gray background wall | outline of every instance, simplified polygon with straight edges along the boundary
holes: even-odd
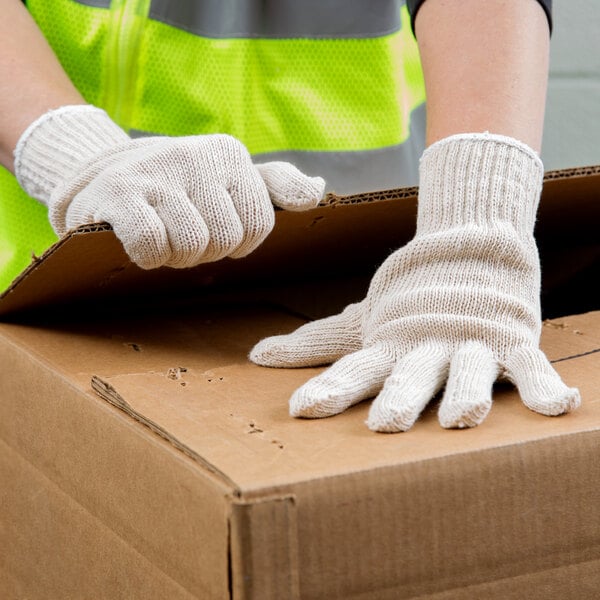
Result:
[[[546,170],[595,164],[600,164],[600,0],[553,0],[554,27],[551,43],[550,74],[542,155]]]

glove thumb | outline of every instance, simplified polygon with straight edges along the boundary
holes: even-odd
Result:
[[[362,344],[361,329],[362,303],[349,305],[339,314],[307,323],[290,334],[268,337],[256,344],[249,354],[249,359],[259,365],[271,367],[301,367],[322,365],[331,363],[348,354],[359,350]]]
[[[276,161],[255,165],[263,179],[269,192],[272,204],[285,210],[296,211],[308,210],[317,206],[324,195],[325,181],[320,177],[311,177],[306,175],[291,164],[286,162]]]

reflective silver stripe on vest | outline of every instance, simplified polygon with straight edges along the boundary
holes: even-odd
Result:
[[[111,0],[72,0],[77,3],[92,7],[99,8],[110,8]]]
[[[287,151],[252,155],[254,162],[258,163],[279,160],[291,162],[306,174],[323,177],[326,182],[326,191],[342,195],[353,194],[418,185],[418,170],[420,157],[425,147],[425,103],[411,113],[411,135],[403,144],[373,150],[342,152],[309,152]]]
[[[404,0],[191,0],[152,0],[149,16],[153,19],[203,37],[218,38],[314,38],[376,37],[389,34],[400,29],[400,7],[405,4]]]
[[[323,177],[326,181],[326,191],[345,195],[417,185],[419,159],[425,147],[425,103],[412,112],[410,122],[410,136],[404,143],[375,150],[330,152],[306,151],[287,151],[253,154],[253,162],[260,163],[277,160],[291,162],[306,174]],[[133,137],[147,137],[155,134],[130,129],[129,134]]]

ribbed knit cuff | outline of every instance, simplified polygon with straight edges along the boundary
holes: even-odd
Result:
[[[20,138],[14,151],[16,176],[22,188],[31,196],[47,205],[54,189],[61,183],[67,180],[80,170],[84,164],[105,150],[130,139],[128,135],[113,122],[104,110],[90,105],[76,105],[62,107],[44,114],[30,125]]]
[[[538,155],[527,145],[509,137],[485,133],[454,135],[434,143],[423,153],[420,163],[420,179],[417,233],[424,234],[470,224],[486,227],[501,222],[509,222],[521,234],[532,234],[543,181],[543,164]]]

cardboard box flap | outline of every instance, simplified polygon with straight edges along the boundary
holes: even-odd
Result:
[[[333,418],[299,422],[288,415],[287,400],[294,390],[322,369],[266,369],[248,363],[246,336],[257,340],[263,336],[293,329],[302,322],[294,316],[250,309],[240,315],[238,309],[235,318],[229,320],[226,312],[211,314],[204,311],[202,317],[188,323],[198,355],[188,355],[186,365],[173,364],[173,368],[134,373],[97,372],[93,378],[93,388],[103,398],[151,428],[189,456],[226,475],[247,499],[255,493],[277,492],[298,481],[333,477],[338,474],[434,459],[449,455],[525,443],[545,438],[579,433],[600,428],[600,396],[596,374],[600,340],[600,313],[591,313],[545,322],[542,346],[567,384],[579,387],[584,399],[583,407],[571,414],[556,418],[548,418],[529,411],[521,402],[516,390],[507,385],[497,385],[492,410],[483,425],[470,430],[443,430],[437,422],[437,403],[432,403],[409,433],[394,435],[375,434],[364,426],[369,402],[364,402]],[[236,328],[243,318],[247,323],[242,342],[236,344]],[[211,367],[207,363],[208,343],[218,358]],[[157,328],[164,331],[165,326],[159,322]]]
[[[87,226],[70,233],[32,263],[0,297],[0,316],[29,309],[116,297],[121,300],[132,295],[203,291],[234,284],[241,287],[276,281],[280,284],[293,280],[336,277],[369,273],[393,250],[411,239],[415,226],[417,188],[412,187],[343,197],[328,195],[322,206],[305,213],[277,212],[275,229],[262,246],[247,258],[236,260],[229,259],[184,270],[164,268],[145,272],[131,263],[107,224]],[[556,288],[568,282],[575,272],[598,262],[597,224],[600,219],[600,166],[546,172],[536,232],[544,266],[545,288]],[[573,249],[567,262],[563,257],[565,244]]]
[[[350,271],[354,273],[384,259],[391,250],[409,240],[414,232],[416,209],[416,187],[339,198],[330,194],[321,206],[311,211],[298,213],[277,210],[275,228],[265,242],[249,256],[239,260],[227,259],[189,269],[163,268],[145,271],[132,264],[109,226],[105,224],[83,227],[71,232],[53,246],[40,258],[33,262],[0,298],[0,316],[37,307],[80,302],[85,299],[97,301],[109,297],[125,298],[134,295],[200,291],[232,285],[243,286],[285,281],[310,277],[317,267],[322,276],[335,270],[339,277]]]

